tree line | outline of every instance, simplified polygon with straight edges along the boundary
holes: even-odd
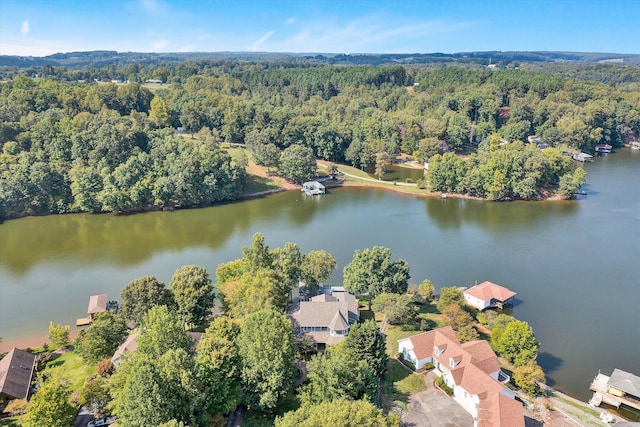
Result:
[[[398,65],[338,67],[289,63],[249,63],[218,61],[197,61],[151,68],[134,64],[95,69],[91,73],[127,73],[128,83],[99,83],[89,78],[73,79],[80,70],[47,69],[36,79],[20,73],[0,85],[0,218],[53,213],[127,211],[196,206],[237,198],[243,189],[246,159],[234,160],[219,146],[221,142],[247,143],[260,164],[273,165],[281,161],[273,155],[293,146],[304,147],[304,156],[349,164],[361,168],[373,168],[378,160],[405,152],[421,162],[446,151],[478,153],[477,160],[486,158],[478,152],[496,136],[509,143],[527,142],[527,136],[535,134],[546,144],[592,153],[596,144],[607,143],[617,147],[638,134],[640,126],[640,91],[632,87],[618,88],[602,83],[578,80],[553,74],[521,70],[468,70],[451,67],[428,69]],[[527,198],[532,184],[538,193],[543,185],[557,188],[563,175],[539,168],[520,190],[505,189],[507,196]],[[489,192],[486,184],[462,185],[463,190],[485,198]],[[143,79],[149,71],[170,85],[145,85]],[[180,127],[192,135],[201,132],[197,141],[176,136],[174,129]],[[287,176],[296,182],[307,177],[293,167]],[[542,160],[530,150],[526,151],[537,164]],[[499,170],[509,180],[510,170]]]

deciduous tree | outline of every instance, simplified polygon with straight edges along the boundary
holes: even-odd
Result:
[[[65,425],[72,425],[75,419],[76,409],[69,401],[71,391],[67,385],[68,380],[52,377],[42,384],[38,391],[31,399],[25,415],[22,420],[22,425],[26,427],[35,427]]]
[[[351,351],[356,360],[361,360],[365,361],[378,377],[385,371],[388,359],[384,336],[379,329],[374,320],[370,319],[362,323],[357,323],[352,326],[349,334],[345,340],[345,344],[348,350]]]
[[[202,267],[192,265],[182,267],[175,272],[169,285],[169,289],[172,293],[175,302],[177,306],[177,313],[184,322],[191,326],[196,326],[201,325],[209,313],[214,304],[214,300],[213,287],[207,270]]]
[[[311,288],[317,288],[319,284],[324,282],[332,275],[336,265],[336,260],[331,254],[323,250],[314,250],[304,255],[301,265],[302,280],[304,281],[305,285]]]
[[[289,181],[298,184],[305,182],[317,175],[317,165],[312,149],[298,144],[294,144],[284,150],[280,159],[279,169],[282,176]]]
[[[99,361],[112,356],[115,351],[122,342],[126,334],[127,327],[121,316],[109,311],[97,314],[89,328],[79,334],[77,339],[75,348],[77,353],[88,363],[96,363]]]
[[[159,281],[155,277],[149,276],[144,276],[133,281],[126,285],[121,294],[122,304],[120,308],[120,312],[125,319],[132,321],[137,325],[140,325],[145,315],[152,307],[169,303],[168,293],[165,287],[165,284]]]
[[[402,293],[406,292],[408,286],[409,272],[409,267],[406,261],[401,259],[394,262],[391,261],[391,253],[390,249],[380,246],[374,246],[372,249],[356,250],[352,261],[348,265],[344,267],[344,286],[349,292],[353,292],[357,294],[368,294],[372,299],[381,292],[398,293]]]
[[[531,362],[535,362],[537,356],[537,352],[540,345],[536,338],[532,328],[527,322],[515,320],[507,324],[497,343],[497,351],[506,359],[513,363],[517,366],[521,366]]]
[[[382,411],[369,402],[360,400],[352,401],[342,399],[329,402],[324,402],[314,406],[304,406],[295,411],[288,412],[282,417],[277,417],[275,421],[275,427],[333,427],[337,426],[346,427],[400,427],[400,418],[393,415],[385,416]]]
[[[57,349],[67,344],[69,341],[70,326],[66,325],[56,325],[51,320],[49,327],[48,339],[53,349]]]
[[[242,370],[241,374],[243,391],[248,404],[252,407],[257,407],[263,410],[273,409],[291,390],[296,377],[297,371],[294,364],[294,343],[291,323],[284,315],[272,310],[264,310],[249,315],[244,318],[241,332],[238,337],[238,346],[242,363]]]

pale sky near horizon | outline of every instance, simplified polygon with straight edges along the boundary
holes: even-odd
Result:
[[[59,52],[106,50],[145,52],[202,52],[235,51],[357,53],[412,53],[527,50],[630,53],[640,53],[640,0],[484,0],[448,0],[402,1],[390,0],[352,1],[202,0],[0,0],[0,55],[43,56]]]

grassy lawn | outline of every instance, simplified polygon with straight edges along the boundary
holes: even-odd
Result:
[[[269,190],[272,190],[280,188],[277,182],[271,179],[249,174],[247,174],[245,187],[244,194],[251,194]]]
[[[397,325],[388,325],[386,332],[387,354],[391,357],[395,356],[398,352],[398,345],[397,341],[404,338],[421,333],[423,331],[412,329],[407,329]]]
[[[274,425],[275,416],[282,416],[285,412],[294,411],[300,407],[300,403],[294,394],[290,394],[274,411],[273,413],[266,413],[258,411],[250,410],[245,413],[242,424],[243,427],[270,427]]]
[[[71,389],[74,391],[82,387],[87,379],[91,376],[96,374],[97,369],[95,365],[92,366],[86,365],[78,354],[72,351],[68,351],[55,359],[47,362],[45,369],[41,371],[41,375],[48,377],[54,374],[60,374],[69,379]]]
[[[381,405],[387,411],[396,406],[395,402],[399,402],[406,404],[410,395],[416,393],[426,390],[426,386],[423,375],[418,375],[414,374],[401,365],[398,361],[390,358],[387,369],[382,379],[381,386]]]

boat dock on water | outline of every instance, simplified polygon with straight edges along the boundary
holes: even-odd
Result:
[[[603,403],[619,408],[624,405],[636,410],[640,410],[640,377],[628,372],[619,369],[615,369],[610,377],[599,372],[590,385],[590,390],[594,392],[593,396],[589,403],[595,406],[599,406]]]

